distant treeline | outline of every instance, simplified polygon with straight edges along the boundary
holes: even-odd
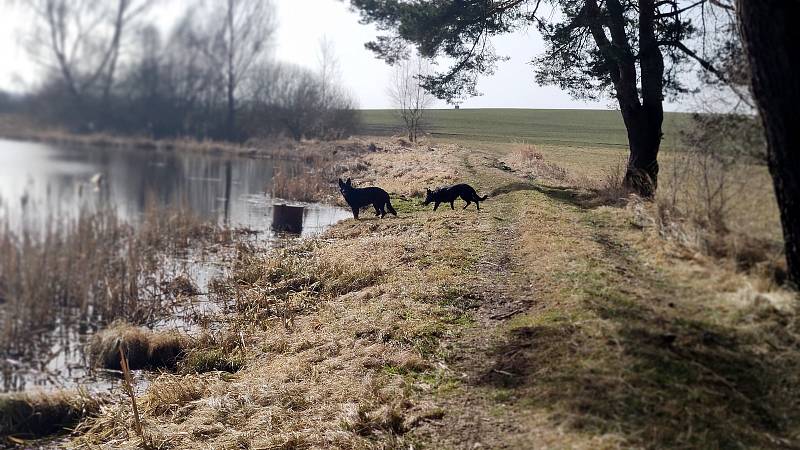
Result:
[[[95,2],[57,0],[37,0],[30,4],[37,28],[32,32],[29,47],[37,50],[39,59],[48,60],[45,80],[36,89],[19,96],[0,95],[0,111],[26,113],[41,121],[66,127],[75,132],[100,131],[154,137],[190,137],[243,141],[251,138],[284,135],[294,138],[338,138],[351,134],[359,124],[354,98],[341,87],[336,74],[336,62],[329,44],[321,43],[319,68],[315,70],[273,61],[269,56],[269,47],[274,27],[271,3],[262,0],[210,1],[193,3],[171,29],[165,32],[147,21],[153,2],[148,0],[105,2],[99,8]],[[93,25],[94,33],[85,33],[77,23],[91,21],[94,15],[101,26]]]

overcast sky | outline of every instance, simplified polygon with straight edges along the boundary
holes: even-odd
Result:
[[[278,18],[278,29],[274,45],[276,59],[312,67],[316,66],[320,39],[325,36],[333,42],[339,62],[343,83],[357,96],[361,108],[390,108],[391,104],[386,91],[391,69],[364,48],[364,44],[378,33],[373,27],[358,24],[358,14],[349,10],[348,3],[336,0],[273,0]],[[612,101],[590,102],[574,100],[566,93],[554,87],[536,85],[529,61],[543,50],[543,43],[534,29],[527,33],[521,32],[499,38],[493,42],[499,54],[509,56],[511,60],[500,63],[496,74],[480,79],[479,90],[485,95],[466,100],[461,107],[474,108],[500,107],[513,108],[581,108],[606,109],[612,106]],[[36,82],[37,67],[19,43],[30,18],[14,8],[0,7],[0,88],[20,90]],[[157,12],[166,19],[185,6],[186,1],[172,0],[170,9],[163,13]],[[680,105],[666,104],[668,110],[683,110]],[[447,107],[442,102],[436,106]]]

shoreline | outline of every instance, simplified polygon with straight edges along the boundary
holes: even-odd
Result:
[[[80,134],[53,127],[40,127],[24,117],[8,114],[0,114],[0,138],[15,141],[75,146],[100,147],[112,150],[122,148],[161,152],[194,152],[241,157],[306,161],[319,157],[328,158],[341,152],[347,155],[357,155],[366,151],[374,138],[367,136],[354,136],[345,139],[328,141],[316,140],[295,141],[284,137],[239,144],[225,141],[201,140],[190,138],[173,138],[159,139],[103,133],[92,133]]]
[[[230,360],[241,362],[240,370],[199,373],[162,373],[137,400],[141,408],[146,442],[190,449],[202,444],[220,447],[410,448],[515,447],[625,448],[650,446],[710,448],[719,443],[763,447],[796,439],[800,335],[795,330],[796,296],[757,274],[737,269],[736,261],[706,256],[662,234],[656,205],[632,200],[610,204],[590,201],[595,192],[579,185],[546,154],[523,162],[538,170],[534,178],[512,154],[442,143],[408,146],[378,140],[383,150],[359,155],[360,166],[346,169],[360,183],[380,186],[390,192],[399,217],[345,219],[320,236],[266,252],[240,249],[229,276],[214,287],[214,293],[227,304],[223,328],[197,361]],[[137,448],[144,440],[132,433],[134,421],[130,403],[116,402],[95,417],[84,420],[69,445]],[[440,208],[434,212],[417,201],[426,187],[468,181],[481,194],[491,194],[480,210]]]

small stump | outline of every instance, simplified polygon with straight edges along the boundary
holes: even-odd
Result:
[[[303,223],[304,206],[293,206],[282,204],[278,204],[273,207],[272,229],[275,231],[297,234],[301,234]]]

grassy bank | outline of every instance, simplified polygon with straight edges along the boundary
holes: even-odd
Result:
[[[437,141],[418,146],[379,141],[382,151],[364,155],[350,174],[359,185],[376,183],[391,192],[399,218],[344,220],[319,237],[265,253],[241,245],[229,275],[213,283],[213,292],[228,313],[220,317],[212,353],[239,361],[237,373],[189,371],[159,376],[139,398],[146,443],[152,447],[193,448],[202,445],[223,448],[665,448],[795,447],[800,441],[797,377],[800,358],[795,295],[780,288],[768,273],[739,266],[734,257],[710,255],[667,232],[656,203],[603,201],[604,180],[563,168],[554,151],[533,162],[514,158],[518,147],[498,149],[498,144],[467,147]],[[143,440],[130,432],[134,423],[130,405],[119,402],[83,423],[72,444],[137,448]],[[425,187],[464,180],[491,196],[480,211],[423,208],[417,196]]]
[[[423,129],[434,138],[462,141],[503,142],[524,142],[541,145],[598,147],[605,148],[627,148],[627,135],[619,112],[611,110],[554,110],[532,109],[443,109],[426,111]],[[395,110],[362,110],[363,134],[372,135],[383,135],[402,134],[402,122]],[[671,149],[680,148],[680,133],[688,123],[690,116],[684,113],[665,113],[663,148]]]

